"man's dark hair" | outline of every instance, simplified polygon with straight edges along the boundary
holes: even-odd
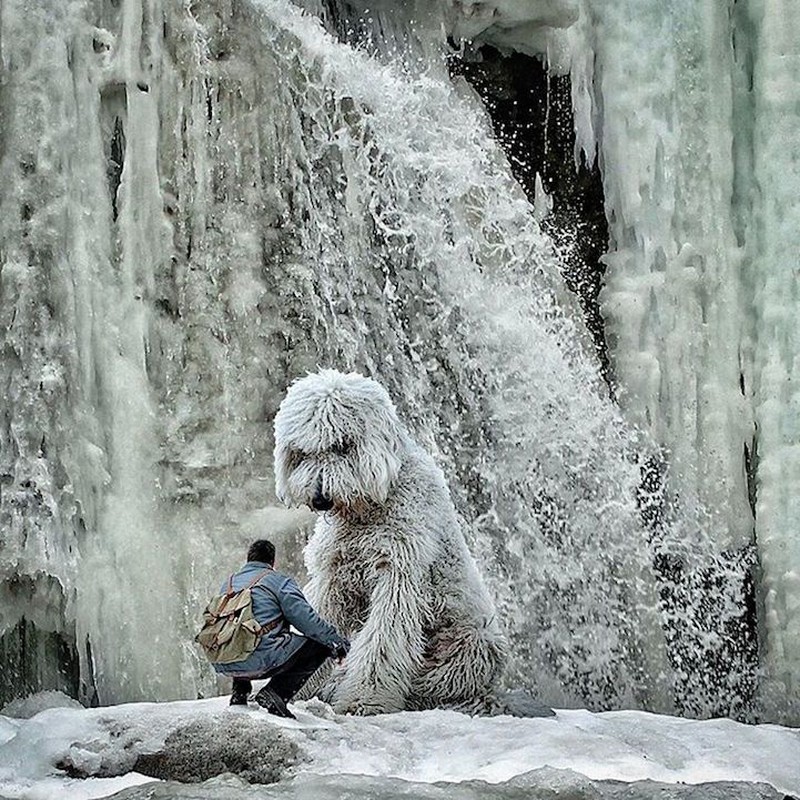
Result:
[[[267,540],[256,540],[250,546],[248,550],[247,557],[248,562],[255,561],[266,563],[270,565],[274,565],[275,557],[275,547],[273,543]]]

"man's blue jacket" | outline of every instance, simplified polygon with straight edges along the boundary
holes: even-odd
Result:
[[[228,676],[253,678],[264,677],[285,663],[303,644],[307,638],[320,642],[333,650],[341,643],[348,645],[347,640],[330,624],[321,618],[311,606],[293,579],[277,572],[264,562],[249,561],[233,577],[233,590],[238,591],[243,589],[260,573],[266,573],[251,589],[253,616],[262,625],[280,618],[280,624],[263,635],[257,649],[244,661],[214,665],[217,672]],[[228,591],[228,580],[221,586],[221,593]],[[290,625],[294,626],[303,636],[290,632]]]

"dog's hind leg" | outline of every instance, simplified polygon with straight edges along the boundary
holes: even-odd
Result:
[[[505,660],[505,649],[499,637],[488,637],[475,628],[454,626],[436,632],[429,640],[425,649],[422,671],[412,685],[412,703],[416,708],[450,707],[468,711],[472,713],[484,713],[484,705],[488,711],[496,682]]]

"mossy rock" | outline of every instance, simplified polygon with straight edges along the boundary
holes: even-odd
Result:
[[[134,766],[135,771],[155,778],[186,783],[198,783],[225,773],[232,773],[251,783],[266,784],[278,782],[300,758],[300,749],[278,727],[255,721],[247,715],[236,714],[194,721],[175,730],[166,738],[163,748],[156,753],[139,755]]]

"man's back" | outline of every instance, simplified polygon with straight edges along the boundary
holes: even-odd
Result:
[[[257,582],[251,589],[253,615],[259,624],[266,626],[276,621],[281,623],[265,634],[258,649],[268,649],[289,632],[289,625],[293,626],[305,636],[333,649],[343,640],[334,627],[322,619],[310,605],[293,579],[279,572],[264,562],[248,561],[232,578],[232,589],[239,592],[257,578]],[[227,591],[230,581],[225,581],[220,590]]]
[[[287,705],[314,672],[329,658],[344,659],[349,649],[349,641],[316,613],[292,578],[274,570],[275,546],[264,538],[251,543],[247,554],[248,562],[225,582],[220,589],[222,594],[234,593],[249,589],[249,609],[252,613],[251,624],[260,626],[260,639],[255,649],[244,660],[228,663],[213,662],[218,673],[234,678],[230,705],[246,705],[252,688],[252,680],[269,678],[269,682],[255,696],[255,701],[270,713],[283,717],[294,717]],[[292,625],[300,634],[290,631]]]

